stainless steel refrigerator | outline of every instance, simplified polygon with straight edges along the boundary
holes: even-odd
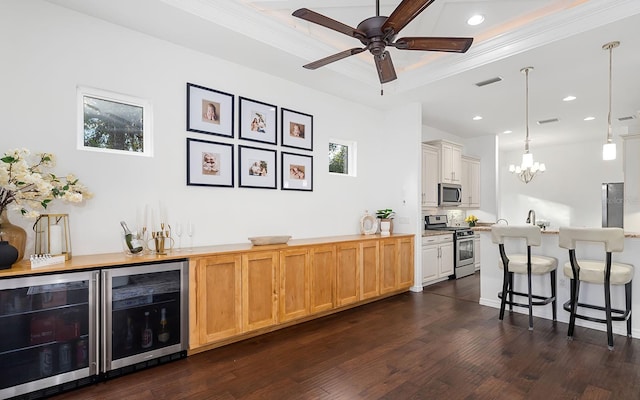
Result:
[[[624,183],[602,183],[602,227],[618,227],[623,228],[624,212]]]

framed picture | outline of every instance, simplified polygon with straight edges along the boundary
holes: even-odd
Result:
[[[234,161],[233,144],[219,143],[189,138],[187,138],[187,185],[202,186],[211,186],[234,187],[234,182],[233,169]]]
[[[276,162],[276,150],[263,149],[239,145],[239,161],[238,165],[239,183],[239,187],[258,188],[276,189],[276,173],[277,167]]]
[[[187,130],[190,131],[221,136],[233,138],[234,95],[215,90],[189,83],[187,83]]]
[[[281,142],[283,146],[309,150],[313,150],[313,116],[306,114],[282,108],[281,138]]]
[[[241,97],[239,99],[239,138],[242,139],[273,144],[277,144],[276,126],[277,124],[277,106]]]
[[[77,148],[83,150],[145,156],[153,156],[152,133],[152,109],[150,103],[143,99],[98,89],[77,86]]]
[[[282,152],[282,176],[281,180],[282,184],[282,190],[294,190],[313,191],[313,157],[308,155],[292,154],[293,153]]]

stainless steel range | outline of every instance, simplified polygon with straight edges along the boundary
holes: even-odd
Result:
[[[425,217],[425,230],[432,230],[451,231],[454,238],[454,257],[455,263],[454,274],[456,279],[471,275],[475,272],[474,235],[474,231],[467,227],[456,227],[448,226],[448,217],[445,215],[431,215]]]

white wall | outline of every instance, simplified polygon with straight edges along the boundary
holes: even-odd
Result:
[[[137,211],[147,204],[157,208],[160,201],[167,207],[169,222],[196,220],[195,245],[243,242],[251,235],[289,234],[297,238],[359,233],[358,222],[365,209],[392,207],[399,210],[399,215],[417,220],[419,214],[418,193],[419,140],[421,132],[419,107],[393,111],[384,116],[378,111],[307,88],[244,66],[234,64],[187,49],[41,1],[8,0],[0,3],[0,46],[5,54],[0,77],[0,118],[3,122],[0,151],[21,147],[54,153],[59,159],[54,171],[59,174],[73,172],[95,193],[95,197],[82,206],[58,204],[52,211],[70,213],[73,253],[84,254],[117,251],[121,250],[119,221],[123,219],[135,224]],[[186,88],[187,81],[233,94],[246,97],[311,114],[314,120],[314,192],[186,186],[186,137],[220,142],[255,145],[249,142],[190,132],[185,130]],[[76,150],[76,85],[83,85],[148,99],[154,107],[154,157],[148,158]],[[356,141],[358,145],[358,177],[329,176],[327,151],[329,137]],[[14,213],[11,220],[29,230],[32,223]],[[416,232],[416,224],[399,225],[402,232]],[[31,233],[26,253],[33,252]],[[281,151],[290,149],[264,145]]]
[[[522,151],[500,153],[499,169],[500,199],[500,217],[505,218],[512,224],[525,224],[529,208],[535,210],[537,220],[542,219],[549,220],[552,227],[565,226],[582,226],[597,227],[601,226],[601,184],[607,182],[623,182],[622,155],[620,151],[615,161],[602,161],[602,142],[598,141],[582,142],[578,145],[569,145],[549,147],[530,147],[535,161],[545,162],[547,170],[544,174],[537,176],[528,184],[524,184],[514,175],[508,172],[508,164],[520,164]]]

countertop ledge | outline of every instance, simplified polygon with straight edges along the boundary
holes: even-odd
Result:
[[[477,227],[472,227],[471,229],[477,232],[490,232],[491,230],[491,226],[475,226]],[[625,238],[640,238],[640,233],[632,232],[625,232]],[[542,234],[546,234],[556,235],[560,232],[556,229],[545,229],[547,230],[542,230]]]
[[[414,234],[394,233],[389,236],[373,235],[348,235],[298,239],[291,239],[285,244],[253,246],[250,242],[242,243],[217,245],[188,248],[183,248],[179,251],[171,251],[166,255],[145,254],[138,256],[130,256],[123,252],[73,256],[70,260],[63,263],[37,268],[31,268],[30,260],[26,259],[14,264],[8,269],[0,270],[0,279],[19,276],[60,272],[75,272],[103,267],[115,267],[124,265],[143,264],[176,260],[180,260],[239,252],[252,252],[272,250],[283,250],[300,246],[330,244],[342,242],[407,237],[414,237]]]

